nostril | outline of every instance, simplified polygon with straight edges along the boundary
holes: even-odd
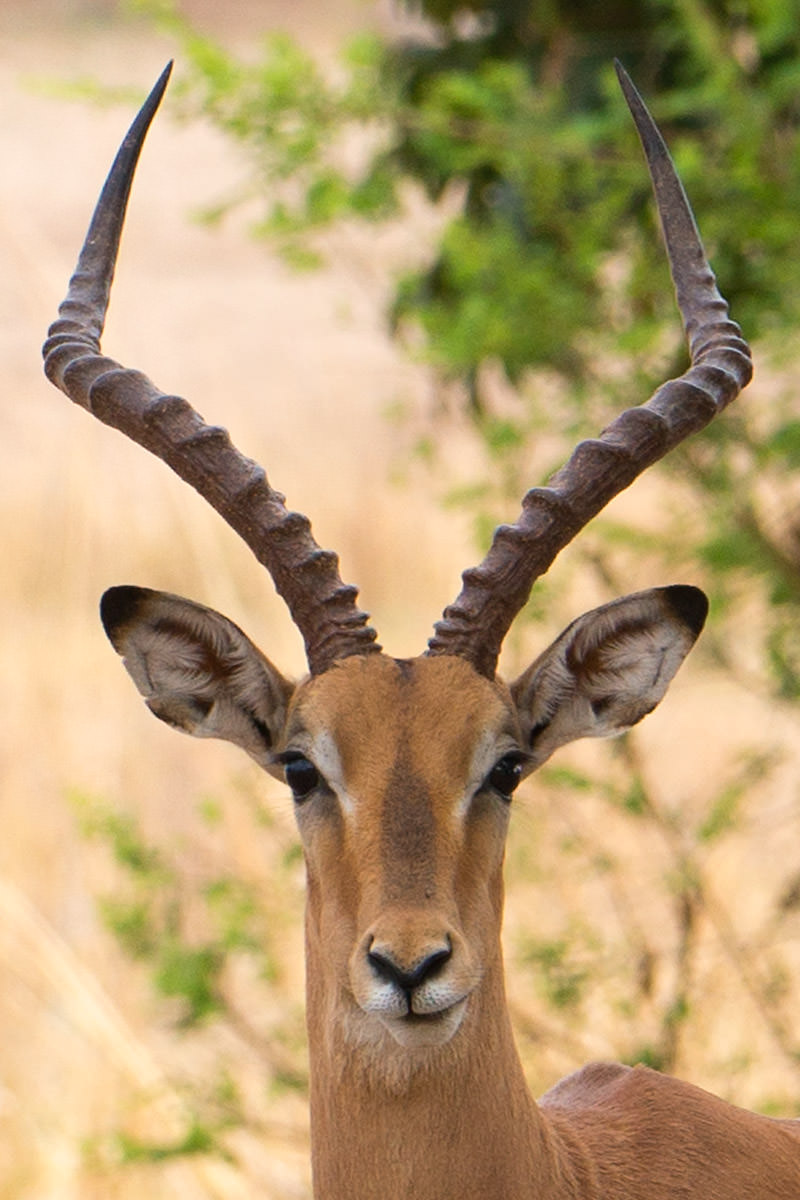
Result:
[[[452,957],[452,945],[449,936],[445,944],[416,961],[412,967],[403,966],[392,955],[389,949],[378,948],[374,944],[366,954],[371,967],[380,978],[395,985],[405,993],[409,993],[431,978]]]

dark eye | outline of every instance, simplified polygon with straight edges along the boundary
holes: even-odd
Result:
[[[509,800],[520,781],[522,776],[523,760],[519,754],[510,753],[500,758],[486,778],[486,786],[497,792],[502,797]]]
[[[307,798],[317,787],[320,781],[320,776],[317,769],[310,760],[299,754],[284,759],[284,774],[286,782],[293,794],[295,801],[300,802]]]

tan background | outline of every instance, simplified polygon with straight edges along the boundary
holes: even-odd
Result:
[[[158,726],[137,701],[95,617],[98,596],[112,582],[137,582],[178,591],[227,611],[288,672],[302,672],[302,647],[260,570],[209,510],[165,469],[69,405],[41,376],[39,346],[64,290],[95,196],[131,111],[67,101],[52,85],[83,76],[144,89],[175,48],[109,4],[4,0],[0,12],[0,256],[4,267],[0,305],[0,536],[2,547],[0,647],[0,1196],[66,1200],[75,1196],[308,1196],[305,1107],[290,1097],[266,1103],[263,1135],[241,1143],[238,1168],[196,1162],[117,1173],[92,1147],[149,1095],[151,1132],[181,1122],[183,1080],[216,1056],[242,1055],[224,1045],[176,1039],[141,970],[128,964],[99,924],[94,898],[116,884],[107,853],[79,836],[71,795],[97,796],[137,813],[149,835],[184,839],[188,858],[218,855],[247,875],[264,870],[239,801],[260,791],[279,851],[294,839],[287,796],[225,746],[194,744]],[[424,211],[381,233],[347,230],[331,238],[327,271],[298,278],[247,239],[236,221],[213,233],[190,223],[190,211],[226,191],[242,166],[211,130],[170,121],[169,99],[149,138],[136,184],[105,345],[109,353],[193,401],[208,419],[226,423],[239,447],[264,463],[292,506],[311,513],[319,542],[339,549],[344,579],[357,581],[388,648],[400,656],[420,650],[434,618],[457,591],[459,571],[473,556],[465,520],[437,503],[445,483],[407,465],[406,438],[385,416],[396,403],[425,406],[430,382],[387,341],[380,316],[394,267],[422,252],[436,216]],[[638,741],[663,797],[696,809],[733,756],[762,726],[785,747],[783,764],[759,802],[757,859],[745,848],[720,854],[713,879],[744,933],[759,917],[758,862],[788,871],[797,843],[796,749],[789,720],[765,710],[755,698],[689,668]],[[395,21],[387,4],[194,0],[186,9],[245,49],[255,30],[286,26],[325,57],[348,30]],[[725,1014],[724,990],[703,1035],[720,1041],[719,1064],[730,1062],[748,1028],[764,1069],[741,1098],[753,1103],[766,1094],[790,1097],[794,1085],[748,1010]],[[528,1041],[541,1087],[584,1057],[621,1053],[606,1021],[568,1045],[548,1038],[546,1021]],[[302,997],[299,870],[282,880],[283,1016],[297,1022]],[[196,822],[200,801],[233,794],[214,840]],[[538,830],[533,787],[513,834],[523,846]],[[631,887],[642,870],[642,848],[630,847]],[[726,1090],[723,1065],[702,1082]],[[469,470],[456,446],[449,471]],[[511,648],[520,666],[536,645]],[[524,891],[510,906],[513,932]],[[592,818],[561,815],[564,826]]]

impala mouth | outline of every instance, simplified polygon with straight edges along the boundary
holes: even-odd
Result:
[[[434,1025],[439,1022],[447,1020],[457,1006],[465,1002],[461,1000],[445,1008],[435,1011],[420,1013],[410,1010],[403,1016],[399,1019],[409,1025],[413,1025],[418,1024],[423,1026],[429,1024]]]
[[[404,1015],[375,1014],[396,1042],[407,1048],[442,1045],[450,1041],[460,1026],[466,1012],[468,997],[462,997],[446,1007],[433,1011],[417,1012],[410,1008]]]

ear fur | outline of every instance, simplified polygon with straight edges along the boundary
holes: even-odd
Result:
[[[180,597],[143,588],[125,586],[108,589],[101,601],[101,617],[105,631],[151,711],[164,722],[195,736],[222,738],[240,746],[266,770],[275,770],[271,752],[282,731],[293,687],[234,623],[213,610]]]
[[[569,626],[551,646],[513,683],[511,690],[536,767],[542,763],[560,746],[582,737],[604,737],[619,734],[639,721],[657,705],[703,626],[709,605],[703,593],[694,587],[678,585],[632,594],[584,614]]]

